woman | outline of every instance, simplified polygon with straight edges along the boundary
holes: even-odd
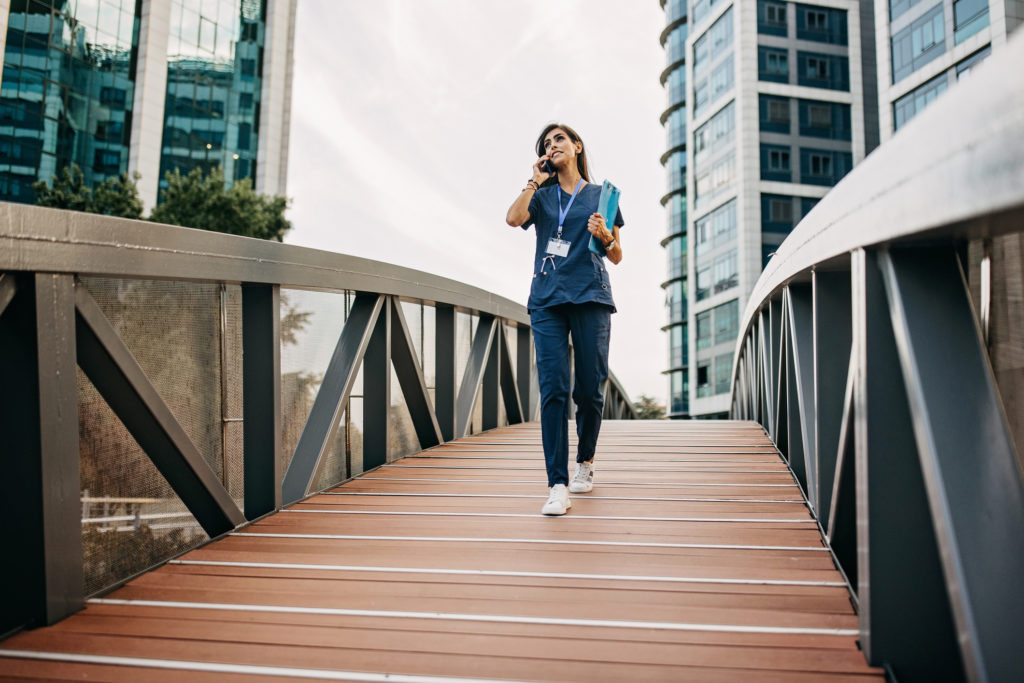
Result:
[[[593,460],[602,418],[610,329],[610,316],[615,310],[604,260],[617,264],[623,259],[619,229],[624,223],[620,212],[610,227],[597,211],[601,187],[590,182],[584,145],[576,131],[562,124],[548,124],[536,142],[537,159],[528,182],[508,211],[506,219],[509,226],[536,227],[537,238],[532,286],[528,305],[535,345],[541,401],[542,438],[550,493],[541,514],[562,516],[572,505],[567,493],[584,493],[593,490]],[[575,379],[572,396],[577,406],[576,421],[578,439],[577,466],[571,485],[568,478],[569,336],[573,345]],[[598,255],[588,247],[592,236],[603,253]]]

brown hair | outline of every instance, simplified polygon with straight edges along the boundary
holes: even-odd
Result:
[[[538,138],[536,144],[537,157],[541,157],[545,154],[544,145],[544,141],[547,135],[554,129],[560,129],[564,131],[574,143],[579,143],[581,146],[581,150],[577,156],[577,169],[584,180],[590,182],[589,172],[585,146],[582,140],[575,130],[568,126],[560,123],[550,123],[543,129]],[[545,181],[541,186],[552,184],[557,182],[556,175],[554,175]]]

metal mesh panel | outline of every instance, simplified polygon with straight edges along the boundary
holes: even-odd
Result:
[[[221,337],[220,288],[214,284],[96,278],[83,278],[83,283],[112,325],[205,460],[224,482],[223,436],[222,432]]]
[[[282,422],[282,472],[286,471],[294,452],[333,353],[342,332],[352,300],[351,293],[334,293],[299,290],[281,290],[281,400]],[[327,481],[326,486],[344,478],[345,434],[343,428],[339,433],[342,446],[340,453],[341,471],[339,478],[339,457],[337,436],[320,463],[317,474],[314,478],[314,490],[321,489],[320,482]]]
[[[188,549],[207,541],[208,537],[169,485],[80,369],[78,374],[81,499],[82,509],[82,533],[85,595],[94,594]]]
[[[240,505],[243,498],[241,348],[241,287],[210,284],[83,277],[82,282],[197,449]],[[92,594],[204,541],[208,537],[82,372],[78,374],[85,593]]]

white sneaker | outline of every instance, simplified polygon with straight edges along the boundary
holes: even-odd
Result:
[[[564,515],[571,506],[571,501],[568,495],[568,490],[564,484],[557,484],[550,488],[549,497],[541,510],[543,515]]]
[[[586,493],[592,491],[593,487],[593,462],[579,462],[569,488],[570,492],[575,493]]]

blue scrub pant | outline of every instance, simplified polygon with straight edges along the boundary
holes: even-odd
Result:
[[[564,304],[532,311],[530,315],[535,347],[541,405],[542,439],[549,486],[569,483],[568,466],[568,433],[570,367],[569,337],[572,337],[575,373],[572,397],[576,404],[576,423],[578,440],[577,463],[593,459],[602,420],[605,382],[608,376],[608,357],[611,308],[603,304],[586,303],[582,304]]]

